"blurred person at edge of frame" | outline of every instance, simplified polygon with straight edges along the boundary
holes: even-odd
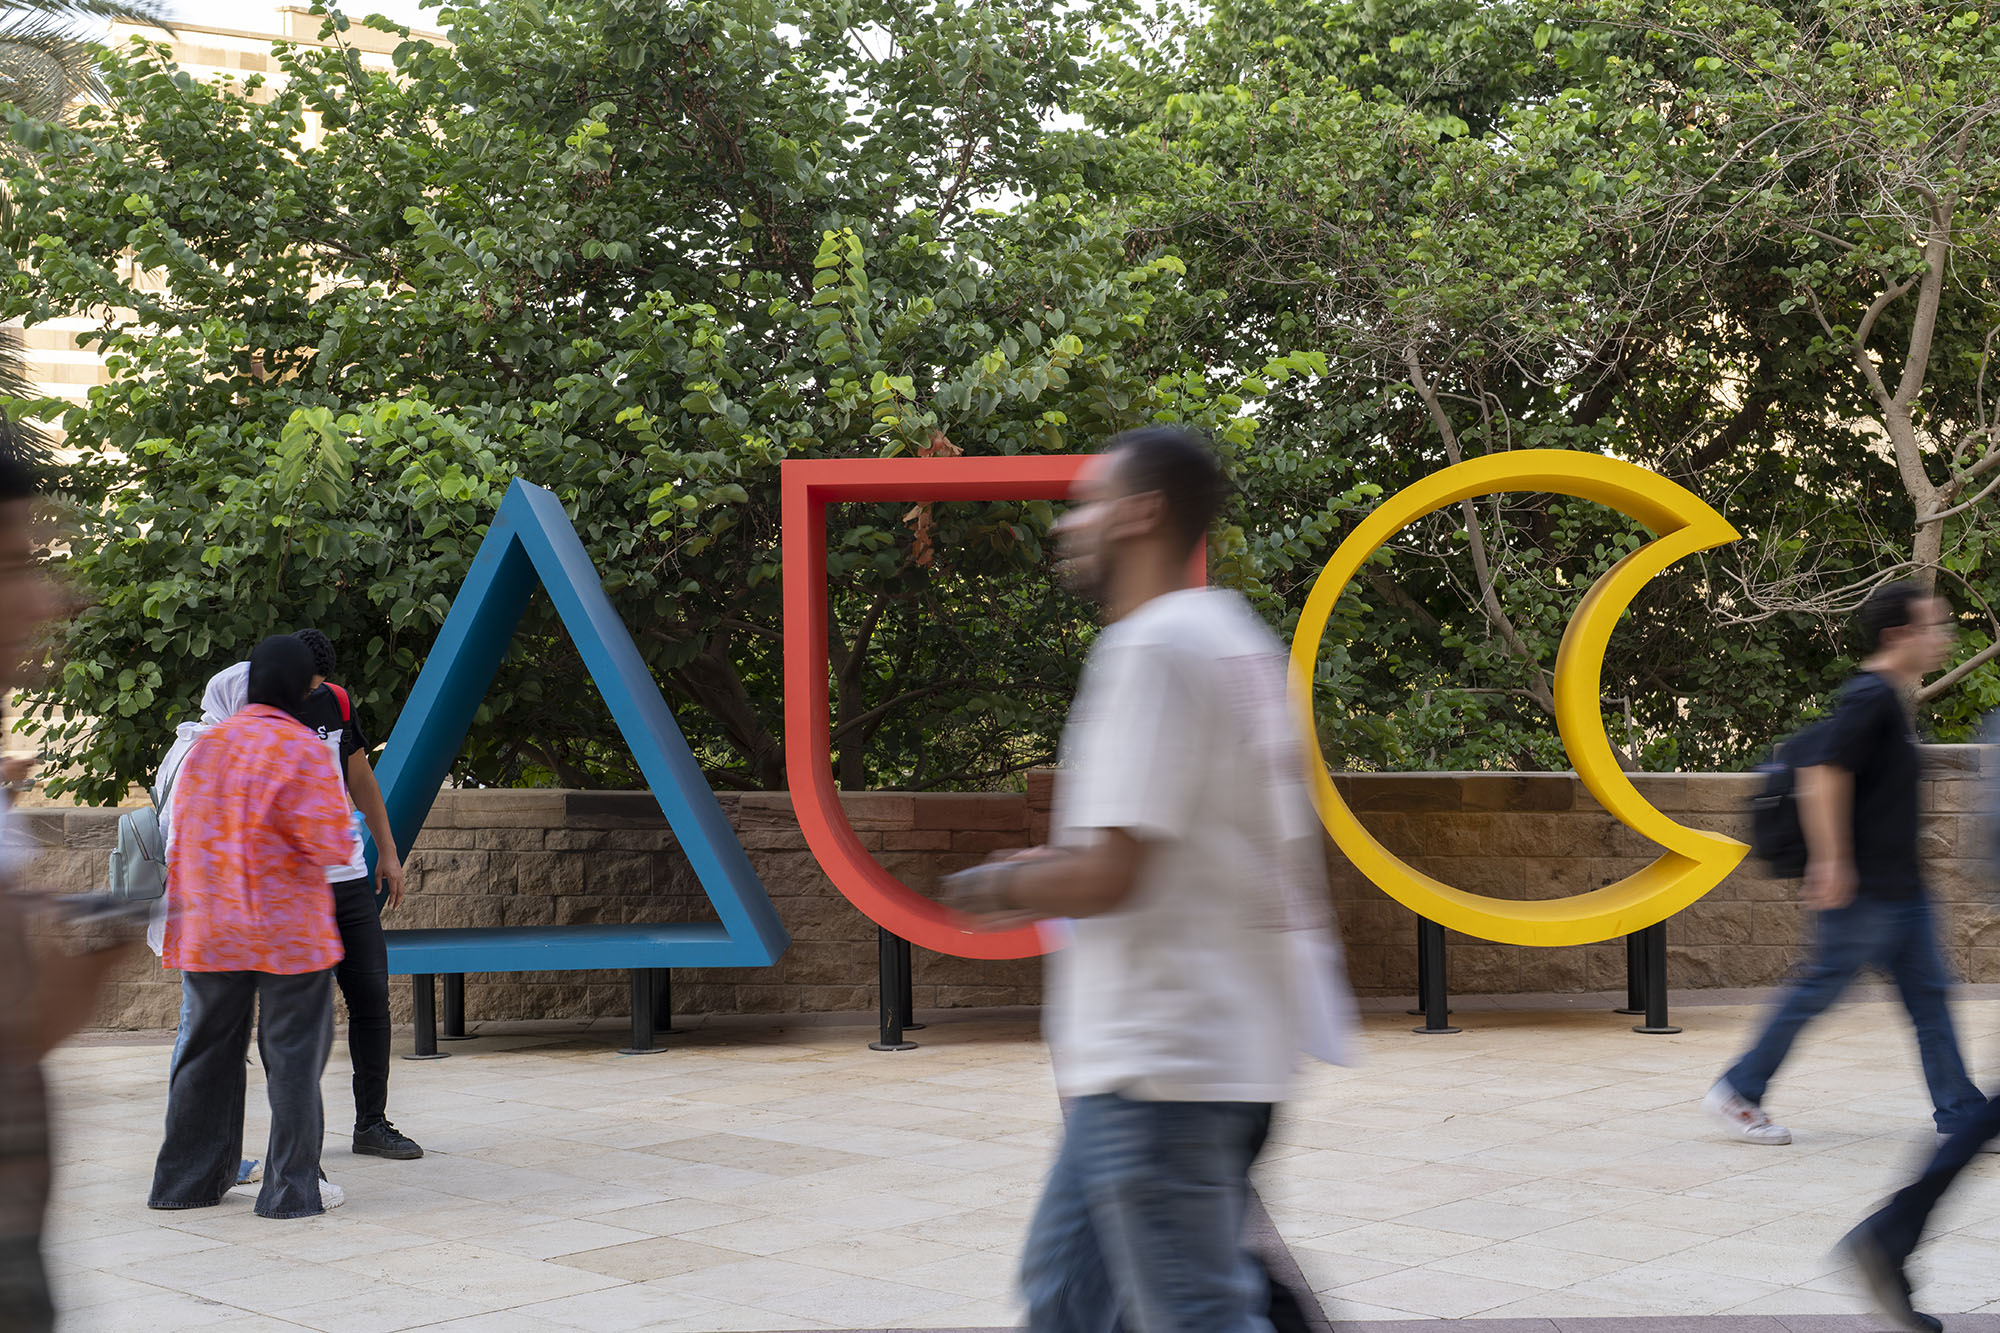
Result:
[[[47,1096],[40,1065],[43,1057],[89,1020],[104,979],[141,938],[144,918],[111,918],[72,927],[57,950],[37,951],[28,940],[28,923],[37,899],[21,890],[30,857],[13,831],[11,798],[0,811],[0,1005],[0,1332],[41,1333],[54,1327],[55,1316],[41,1250],[41,1233],[51,1182]],[[56,592],[36,561],[32,528],[37,479],[19,457],[10,428],[0,418],[0,695],[19,687],[28,668],[37,631],[59,612]]]
[[[1293,1326],[1289,1294],[1243,1245],[1250,1169],[1293,1082],[1299,1053],[1347,1063],[1353,1025],[1288,663],[1283,647],[1237,592],[1190,585],[1189,561],[1221,507],[1227,481],[1210,442],[1183,428],[1156,425],[1113,436],[1086,468],[1056,533],[1067,582],[1102,607],[1105,627],[1093,646],[1064,732],[1051,842],[946,879],[947,901],[992,923],[1035,918],[1068,942],[1049,956],[1048,1032],[1056,1080],[1068,1112],[1063,1140],[1027,1237],[1021,1276],[1030,1333],[1266,1333]]]

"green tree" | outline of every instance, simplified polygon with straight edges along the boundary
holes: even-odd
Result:
[[[0,103],[39,120],[54,120],[65,116],[80,98],[101,98],[105,91],[96,69],[98,49],[92,33],[97,24],[117,20],[165,26],[166,5],[149,0],[0,0]],[[0,396],[21,401],[35,396],[25,365],[25,346],[18,329],[0,327]],[[51,460],[49,435],[30,420],[10,423],[17,447],[27,457],[46,465]],[[4,194],[0,194],[0,216],[9,205]]]
[[[329,20],[328,47],[280,46],[283,87],[199,84],[146,45],[105,62],[113,102],[62,128],[14,114],[13,136],[37,158],[12,181],[21,205],[8,238],[27,263],[10,284],[7,312],[35,320],[111,310],[99,336],[115,379],[64,420],[83,456],[68,573],[92,605],[65,629],[62,675],[48,696],[68,720],[40,723],[68,790],[103,800],[146,773],[205,677],[265,631],[313,622],[331,633],[368,717],[392,719],[506,484],[517,475],[557,490],[716,782],[781,787],[778,465],[783,458],[1069,451],[1156,416],[1197,420],[1244,448],[1254,425],[1229,394],[1241,375],[1204,372],[1170,333],[1197,313],[1173,255],[1131,256],[1116,211],[1070,193],[1095,169],[1089,138],[1045,133],[1041,122],[1087,74],[1093,13],[1057,3],[796,5],[734,0],[667,8],[632,0],[509,1],[445,11],[451,47],[404,39],[390,75],[365,73]],[[1081,652],[1082,614],[1042,572],[1049,505],[846,506],[830,532],[836,764],[848,785],[986,782],[1049,756]],[[620,784],[635,776],[550,614],[534,611],[483,710],[461,768],[469,780]]]
[[[1995,119],[1994,31],[1976,5],[1632,3],[1624,6],[1220,2],[1209,11],[1164,11],[1153,28],[1131,28],[1086,114],[1126,146],[1117,191],[1144,196],[1145,238],[1182,258],[1219,313],[1195,340],[1204,359],[1242,365],[1280,345],[1324,354],[1341,397],[1312,388],[1268,400],[1257,445],[1289,463],[1265,491],[1264,513],[1306,514],[1323,475],[1358,475],[1391,489],[1476,452],[1539,446],[1610,451],[1681,479],[1739,521],[1747,539],[1657,580],[1614,642],[1605,675],[1610,729],[1633,762],[1652,767],[1741,763],[1820,700],[1845,667],[1840,620],[1874,581],[1902,572],[1950,574],[1960,607],[1984,610],[1996,591],[1982,570],[1992,420],[1981,395],[1998,308],[1987,273]],[[1581,589],[1641,538],[1634,526],[1590,505],[1513,495],[1459,508],[1405,534],[1343,602],[1316,686],[1328,754],[1358,766],[1560,766],[1548,715],[1555,648]],[[1888,447],[1899,427],[1850,345],[1864,308],[1886,294],[1870,348],[1918,334],[1935,342],[1908,398],[1923,465]],[[1959,735],[1995,692],[1988,630],[1969,632],[1965,662],[1931,687],[1940,734]],[[1268,614],[1285,619],[1340,531],[1269,531]],[[1918,190],[1955,201],[1949,234],[1897,226],[1934,216]],[[1845,257],[1813,269],[1815,246]],[[1944,313],[1925,324],[1923,289]]]

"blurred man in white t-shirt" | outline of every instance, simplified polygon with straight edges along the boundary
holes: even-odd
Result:
[[[1252,1166],[1302,1051],[1340,1060],[1353,1014],[1331,926],[1319,831],[1288,691],[1287,655],[1239,594],[1195,586],[1189,565],[1221,505],[1226,482],[1211,446],[1181,427],[1151,427],[1115,436],[1081,480],[1057,533],[1069,582],[1103,606],[1106,625],[1091,653],[1065,735],[1051,844],[954,877],[947,887],[954,904],[997,920],[1043,917],[1068,943],[1050,956],[1047,1026],[1059,1092],[1071,1103],[1064,1142],[1029,1233],[1022,1276],[1031,1333],[1270,1333],[1268,1279],[1240,1244]]]

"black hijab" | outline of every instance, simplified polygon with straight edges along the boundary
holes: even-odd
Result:
[[[277,708],[296,715],[304,703],[310,688],[314,671],[314,657],[306,645],[290,635],[272,635],[260,641],[250,654],[247,687],[248,702]]]

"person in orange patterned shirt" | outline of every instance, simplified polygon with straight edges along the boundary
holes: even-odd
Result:
[[[324,868],[345,863],[350,847],[346,793],[323,744],[291,714],[303,703],[312,674],[312,653],[295,638],[284,634],[263,639],[249,657],[248,706],[204,734],[184,762],[174,790],[174,854],[169,863],[164,962],[182,970],[192,995],[181,1056],[171,1076],[166,1127],[147,1206],[161,1210],[215,1206],[236,1182],[246,1093],[245,1066],[253,1015],[261,1007],[257,1033],[272,1114],[265,1173],[254,1211],[272,1219],[313,1216],[344,1201],[339,1188],[324,1180],[319,1166],[325,1119],[319,1085],[332,1043],[331,976],[343,953]]]

